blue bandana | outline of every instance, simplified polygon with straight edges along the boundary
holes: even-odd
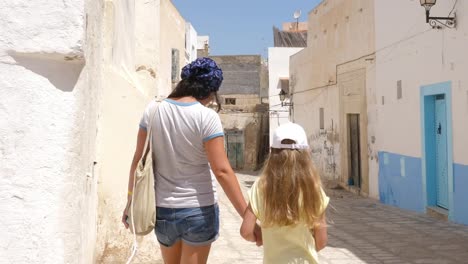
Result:
[[[223,73],[221,69],[217,65],[214,60],[204,57],[203,58],[199,58],[187,65],[183,67],[181,74],[181,79],[193,79],[201,83],[211,91],[209,92],[217,92],[223,80]]]

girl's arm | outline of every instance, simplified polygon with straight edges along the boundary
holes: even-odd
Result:
[[[328,239],[327,232],[326,218],[324,213],[324,215],[320,221],[318,226],[314,228],[313,232],[314,236],[315,242],[316,251],[318,252],[324,248],[326,247]]]
[[[138,163],[141,158],[143,154],[143,150],[145,143],[147,135],[147,131],[144,129],[140,128],[138,132],[137,139],[136,149],[133,158],[129,174],[128,190],[127,199],[127,205],[124,210],[122,217],[122,223],[126,226],[124,227],[128,228],[128,224],[126,220],[127,220],[128,212],[127,213],[129,203],[131,200],[131,194],[133,191],[134,173],[138,164]]]
[[[251,208],[250,203],[244,214],[243,221],[240,229],[240,233],[243,238],[248,241],[252,242],[256,242],[257,238],[256,239],[257,235],[254,233],[256,232],[256,228],[259,228],[256,222],[257,219]]]
[[[222,188],[240,216],[242,217],[247,207],[247,204],[241,190],[236,176],[230,165],[224,149],[224,137],[217,137],[212,139],[211,139],[204,143],[205,149],[211,168]]]

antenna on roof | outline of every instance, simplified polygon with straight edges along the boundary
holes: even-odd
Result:
[[[301,15],[301,10],[296,10],[294,13],[293,17],[294,17],[295,20],[296,18],[296,31],[300,30],[299,29],[299,19]]]

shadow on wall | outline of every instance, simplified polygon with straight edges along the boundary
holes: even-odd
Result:
[[[9,52],[8,54],[16,61],[16,65],[21,66],[31,71],[48,79],[50,83],[63,92],[72,92],[78,80],[85,63],[84,59],[76,55],[67,56],[62,54],[52,53],[48,54],[40,53],[25,53]]]

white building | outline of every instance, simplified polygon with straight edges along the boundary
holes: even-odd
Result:
[[[376,59],[375,63],[376,81],[375,88],[370,91],[368,103],[369,122],[368,131],[375,143],[369,144],[369,149],[378,156],[370,167],[370,173],[378,182],[379,197],[382,202],[403,208],[422,212],[434,210],[447,215],[450,220],[468,225],[468,138],[467,134],[468,124],[466,117],[468,113],[468,51],[468,2],[452,0],[448,1],[439,1],[430,11],[430,16],[444,17],[457,15],[456,28],[448,28],[438,23],[439,28],[433,28],[426,23],[425,10],[419,5],[419,1],[396,0],[391,2],[375,1]],[[398,20],[393,16],[398,13]]]
[[[209,36],[198,36],[197,39],[197,57],[205,57],[209,56],[210,52],[210,41]]]
[[[195,60],[197,56],[198,36],[196,31],[192,24],[187,22],[186,24],[186,28],[185,49],[185,54],[186,62],[187,64]]]
[[[468,45],[468,3],[464,1],[439,1],[430,11],[430,17],[453,17],[456,13],[456,27],[444,26],[445,21],[426,23],[426,13],[419,1],[326,0],[309,12],[308,47],[292,56],[290,63],[290,79],[295,79],[291,86],[292,119],[305,127],[312,149],[312,154],[323,178],[337,179],[344,187],[379,200],[384,203],[419,212],[435,212],[455,222],[468,224],[468,162],[468,141],[466,116],[468,112],[468,90],[467,86],[468,54],[465,50]]]
[[[0,228],[2,236],[0,243],[0,259],[9,263],[92,263],[96,236],[97,178],[94,162],[96,158],[96,134],[98,119],[98,99],[101,85],[99,73],[102,54],[100,41],[92,36],[102,35],[102,5],[95,5],[91,8],[87,8],[92,1],[82,0],[52,0],[48,1],[0,1],[0,16],[2,20],[0,27],[0,211],[2,217]]]
[[[276,128],[282,124],[293,120],[291,113],[293,109],[290,96],[292,93],[291,89],[294,85],[294,79],[290,79],[290,57],[303,50],[307,45],[307,34],[308,22],[293,23],[287,22],[282,25],[283,30],[273,27],[273,33],[274,47],[269,47],[268,52],[269,82],[268,96],[269,108],[269,126],[270,144],[271,144],[273,135]]]
[[[174,56],[176,50],[185,55],[185,21],[170,0],[151,1],[119,0],[98,1],[88,0],[56,0],[44,1],[33,0],[29,1],[6,1],[0,2],[0,94],[0,203],[1,223],[0,259],[13,263],[117,263],[126,259],[133,240],[128,230],[123,229],[120,219],[127,197],[128,172],[135,146],[139,120],[148,102],[156,96],[166,97],[172,89],[173,76],[180,75],[180,68],[185,65],[185,56]],[[158,244],[154,236],[145,238],[139,246],[139,261],[154,263],[154,249]]]
[[[290,57],[303,49],[303,48],[273,47],[268,49],[269,92],[268,92],[270,119],[269,123],[270,129],[270,145],[271,145],[273,134],[275,129],[282,124],[290,121],[290,109],[289,102],[290,104],[289,95],[289,63]],[[287,98],[282,103],[279,94],[283,91],[283,92]]]

